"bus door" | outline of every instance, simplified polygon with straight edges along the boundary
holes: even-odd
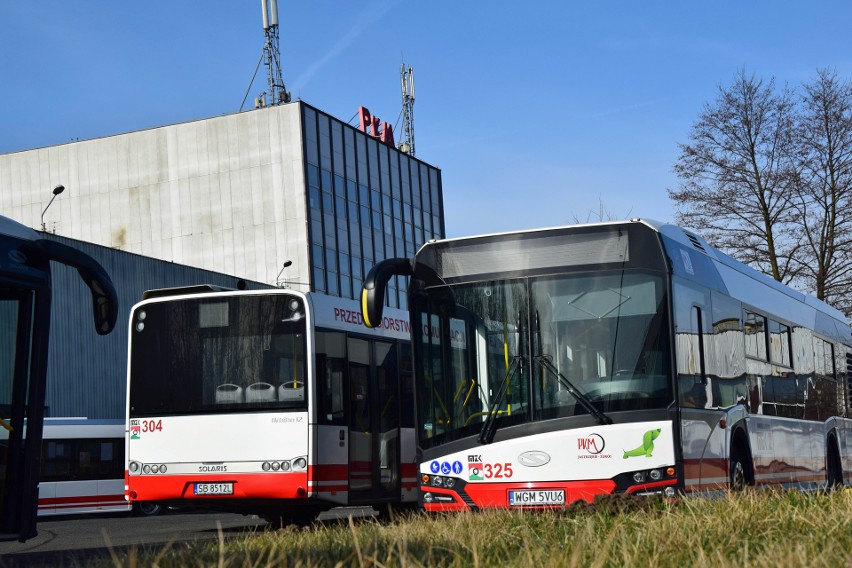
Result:
[[[2,434],[0,434],[0,532],[4,540],[14,538],[23,540],[35,535],[37,484],[44,390],[45,360],[31,356],[36,353],[46,353],[47,341],[47,320],[37,318],[38,310],[49,310],[49,292],[32,288],[19,289],[0,285],[0,414]],[[24,424],[26,415],[30,417],[27,423],[31,436],[27,441]]]
[[[399,383],[398,349],[396,343],[348,337],[349,380],[349,486],[350,502],[398,499],[400,494]]]
[[[116,293],[111,281],[97,262],[81,252],[61,243],[40,239],[37,233],[5,217],[0,216],[0,421],[0,540],[24,540],[36,535],[39,466],[43,423],[51,298],[49,261],[54,260],[75,268],[92,292],[96,331],[100,334],[109,333],[114,326],[118,312]]]

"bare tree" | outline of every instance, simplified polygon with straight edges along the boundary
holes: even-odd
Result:
[[[601,199],[599,198],[598,210],[589,209],[586,214],[586,218],[582,219],[576,214],[573,215],[570,222],[574,224],[599,223],[615,221],[629,218],[632,210],[628,210],[627,214],[623,215],[616,214],[608,210]]]
[[[710,242],[738,259],[770,275],[778,281],[789,282],[795,279],[799,265],[794,261],[800,238],[795,230],[796,210],[790,205],[795,196],[797,174],[796,170],[794,130],[796,106],[792,92],[786,88],[776,93],[774,77],[767,83],[741,69],[728,87],[720,86],[718,97],[713,103],[708,103],[692,128],[689,143],[680,145],[681,153],[674,169],[680,180],[679,190],[669,190],[669,196],[675,202],[677,222],[700,231]]]
[[[819,70],[813,81],[803,86],[802,114],[797,132],[800,149],[801,173],[799,180],[797,207],[802,228],[803,246],[800,252],[802,284],[819,298],[828,301],[846,313],[852,313],[852,280],[849,275],[849,268],[852,264],[852,83],[839,81],[834,71]]]

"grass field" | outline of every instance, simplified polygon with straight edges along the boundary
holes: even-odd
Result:
[[[431,516],[406,514],[387,522],[361,521],[259,532],[248,537],[188,548],[169,548],[113,557],[113,566],[211,566],[244,567],[289,566],[299,567],[366,566],[540,567],[547,566],[665,566],[700,567],[748,566],[765,567],[812,566],[852,566],[852,491],[842,491],[829,494],[803,494],[795,492],[749,492],[716,499],[692,498],[665,502],[641,498],[605,500],[594,506],[578,506],[562,511],[499,511]]]

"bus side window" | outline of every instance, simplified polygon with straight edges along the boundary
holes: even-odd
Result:
[[[123,449],[119,445],[124,446],[117,441],[98,439],[78,440],[77,447],[78,460],[77,465],[80,479],[109,479],[121,477],[123,470]]]
[[[72,472],[71,462],[72,442],[69,440],[46,440],[43,445],[43,450],[41,472],[41,481],[53,481],[68,480]]]
[[[345,425],[344,397],[344,376],[346,365],[346,337],[344,333],[336,332],[326,332],[316,331],[316,373],[318,416],[320,422],[326,424]]]

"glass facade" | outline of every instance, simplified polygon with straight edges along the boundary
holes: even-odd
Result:
[[[308,208],[312,290],[358,300],[364,276],[377,261],[393,257],[412,257],[427,240],[444,238],[443,207],[440,171],[380,142],[374,138],[303,103],[302,116]],[[396,277],[388,284],[387,305],[394,308],[407,309],[405,278]]]

